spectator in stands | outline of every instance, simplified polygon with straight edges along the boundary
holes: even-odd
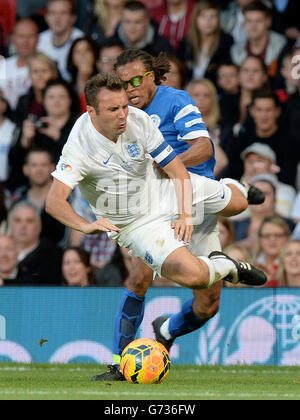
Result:
[[[178,56],[185,64],[188,70],[189,79],[193,79],[210,78],[215,84],[216,80],[216,74],[217,68],[221,63],[230,59],[230,55],[229,51],[234,41],[231,36],[222,32],[220,24],[220,10],[212,1],[204,0],[195,6],[192,14],[190,26],[186,37],[181,42],[178,48]]]
[[[220,110],[218,100],[216,87],[214,85],[210,80],[206,79],[198,80],[194,79],[189,82],[186,89],[194,100],[202,115],[202,117],[207,127],[210,137],[214,144],[215,150],[216,165],[215,170],[215,176],[217,177],[228,164],[228,159],[225,153],[220,146],[220,128],[219,124],[220,116]]]
[[[224,31],[229,34],[233,37],[235,43],[247,40],[248,36],[244,26],[244,16],[243,9],[249,4],[255,0],[232,0],[228,6],[221,14],[221,26]]]
[[[109,38],[113,36],[121,19],[123,8],[126,1],[124,0],[89,0],[87,12],[85,20],[83,27],[84,32],[98,42],[100,45],[104,42]]]
[[[1,0],[0,7],[0,55],[7,56],[8,50],[8,46],[9,36],[12,34],[15,22],[16,16],[16,0]]]
[[[249,124],[250,115],[249,110],[255,92],[266,87],[268,78],[267,69],[263,61],[259,57],[249,56],[244,61],[239,71],[239,75],[240,89],[238,95],[225,95],[221,97],[220,104],[221,113],[222,117],[220,122],[222,130],[221,146],[230,157],[232,152],[232,147],[231,143],[236,136],[238,136],[240,131],[244,124]]]
[[[13,209],[11,213],[11,233],[16,242],[18,257],[18,268],[21,273],[26,273],[34,276],[34,284],[39,286],[46,285],[56,285],[61,283],[61,271],[62,251],[54,244],[43,239],[40,241],[40,234],[42,229],[40,216],[38,210],[31,204],[25,201],[17,204]]]
[[[130,272],[134,267],[134,258],[129,253],[127,248],[121,247],[118,244],[113,255],[110,262],[107,263],[98,273],[96,277],[96,286],[122,287],[125,283],[128,276]]]
[[[277,280],[279,265],[279,259],[282,248],[287,242],[289,240],[291,232],[288,225],[284,221],[282,218],[276,217],[270,217],[263,220],[258,232],[258,239],[254,254],[254,264],[264,270],[268,277],[268,281],[265,287],[277,287],[278,283]]]
[[[130,1],[125,4],[122,12],[121,21],[113,37],[116,40],[125,48],[136,48],[144,50],[153,55],[157,55],[162,51],[168,53],[172,52],[171,46],[166,38],[158,34],[155,27],[152,25],[148,11],[145,5],[138,1]]]
[[[286,243],[281,252],[280,257],[280,263],[278,273],[278,287],[300,287],[300,241],[291,240]]]
[[[294,66],[292,72],[292,76],[295,82],[297,88],[295,93],[291,97],[288,101],[286,105],[287,122],[286,123],[290,129],[293,135],[297,138],[299,137],[300,127],[300,58],[299,60],[300,54],[300,37],[296,42],[295,47],[293,51],[293,64]]]
[[[252,55],[261,57],[269,69],[269,73],[274,76],[276,71],[276,63],[279,56],[286,44],[286,38],[280,34],[270,30],[272,19],[270,10],[262,1],[253,1],[246,6],[243,10],[245,19],[244,23],[245,29],[248,35],[248,39],[234,44],[231,49],[231,56],[234,63],[240,66],[247,56]]]
[[[17,103],[20,96],[26,93],[31,84],[28,66],[28,59],[36,50],[39,34],[39,29],[35,22],[31,19],[25,18],[16,23],[11,39],[12,42],[16,51],[16,54],[6,59],[5,66],[6,78],[1,80],[0,77],[0,89],[13,111],[16,107]]]
[[[5,192],[3,184],[0,181],[0,234],[3,234],[7,232],[7,224],[8,212],[5,197]]]
[[[61,153],[63,147],[78,116],[78,98],[70,85],[66,82],[62,80],[50,80],[44,91],[44,95],[43,104],[47,115],[36,122],[29,119],[25,120],[23,124],[23,128],[16,145],[10,150],[9,157],[12,173],[9,185],[11,191],[24,184],[24,178],[21,171],[25,160],[25,156],[30,147],[42,147],[47,149],[53,154],[55,162],[57,162]]]
[[[276,175],[280,172],[280,168],[276,163],[277,160],[275,152],[266,144],[260,143],[254,143],[246,148],[241,154],[241,158],[244,163],[244,171],[241,182],[251,183],[252,178],[261,174],[269,174],[277,185],[276,192],[276,213],[281,216],[286,217],[291,217],[292,208],[295,201],[296,193],[295,188],[287,184],[285,184],[279,181]],[[243,215],[245,218],[249,213],[248,209]]]
[[[79,247],[70,247],[65,250],[63,254],[62,264],[63,284],[68,286],[79,287],[85,287],[90,286],[94,284],[94,276],[93,269],[90,263],[90,256],[88,252],[83,249]]]
[[[221,97],[225,95],[234,95],[232,96],[238,95],[239,91],[240,84],[239,79],[239,68],[233,63],[229,61],[228,62],[224,61],[225,62],[221,63],[217,70],[217,85],[219,89],[220,89],[222,93]]]
[[[252,178],[251,183],[261,190],[265,196],[265,200],[263,204],[255,206],[250,206],[250,217],[239,221],[234,221],[234,225],[236,234],[236,238],[239,244],[244,247],[250,252],[252,251],[254,246],[258,239],[258,235],[260,227],[265,218],[279,217],[276,213],[276,194],[277,184],[273,177],[268,174],[262,174]],[[290,231],[293,231],[295,224],[290,218],[282,218],[289,227]]]
[[[161,84],[163,86],[168,86],[181,90],[185,88],[187,80],[187,72],[184,65],[183,65],[182,61],[177,58],[176,55],[170,54],[168,54],[169,61],[170,65],[170,70],[169,72],[165,74],[166,80],[162,81]]]
[[[26,93],[20,97],[16,109],[15,118],[19,127],[22,127],[23,122],[28,118],[36,121],[46,114],[43,105],[43,93],[46,86],[50,80],[58,78],[58,70],[56,64],[53,60],[43,53],[37,52],[30,57],[28,61],[29,67],[29,73],[31,81],[31,87]]]
[[[297,92],[297,80],[293,76],[293,67],[292,60],[294,55],[291,51],[284,56],[282,60],[281,67],[279,70],[283,85],[281,89],[276,89],[275,93],[278,97],[281,103],[285,103],[289,100],[291,96]]]
[[[24,174],[28,180],[28,184],[16,190],[12,196],[12,207],[21,201],[26,201],[32,204],[39,210],[42,224],[41,239],[46,239],[55,243],[59,243],[64,238],[65,228],[61,223],[51,217],[45,210],[45,201],[52,183],[52,178],[51,173],[54,171],[55,167],[52,154],[47,149],[37,148],[31,148],[27,154],[25,159],[25,163],[23,167]]]
[[[83,32],[73,26],[75,24],[77,16],[76,15],[75,0],[48,0],[47,2],[45,19],[49,27],[50,28],[40,34],[39,41],[37,49],[44,53],[57,62],[58,68],[62,77],[66,80],[70,81],[70,75],[67,70],[67,60],[70,48],[74,40],[80,37],[84,36]]]
[[[6,182],[8,178],[9,172],[8,157],[9,151],[13,144],[16,125],[11,120],[9,117],[10,113],[9,112],[9,106],[7,101],[0,92],[0,182]]]
[[[158,23],[159,27],[159,34],[165,37],[169,42],[175,53],[181,41],[186,35],[190,25],[191,15],[196,2],[195,0],[165,0],[163,5],[156,8],[151,11],[151,17]]]
[[[84,89],[87,81],[93,76],[97,73],[96,65],[98,58],[98,46],[91,38],[87,37],[82,37],[75,40],[71,46],[67,62],[67,69],[71,77],[71,83],[77,94],[80,99],[81,108],[81,112],[86,112],[86,105],[84,93]]]
[[[123,49],[122,44],[117,41],[113,39],[104,42],[100,47],[98,60],[96,64],[98,72],[101,72],[107,74],[111,74],[115,73],[114,66],[116,62],[118,56],[122,53]]]
[[[218,217],[218,227],[220,235],[220,242],[222,250],[235,243],[236,238],[235,233],[234,225],[233,224],[229,218],[222,217]]]
[[[278,99],[276,95],[268,90],[263,90],[255,93],[250,109],[251,116],[253,117],[254,123],[254,127],[244,127],[236,138],[233,139],[228,149],[230,152],[230,162],[228,171],[233,178],[241,178],[242,172],[242,163],[240,159],[241,152],[254,143],[261,143],[269,145],[275,153],[277,157],[277,162],[281,170],[278,176],[280,181],[293,186],[296,180],[296,170],[300,155],[299,150],[299,144],[290,132],[288,125],[280,120],[281,112],[281,107]]]
[[[34,278],[31,274],[27,273],[22,273],[18,268],[18,255],[16,246],[16,242],[12,236],[4,235],[0,235],[0,286],[17,286],[34,285]]]

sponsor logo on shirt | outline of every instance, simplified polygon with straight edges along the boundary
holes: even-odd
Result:
[[[70,165],[63,163],[61,165],[61,170],[66,172],[70,172],[72,169],[72,167]]]

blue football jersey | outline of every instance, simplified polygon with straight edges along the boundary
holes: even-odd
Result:
[[[200,112],[191,96],[186,91],[180,90],[165,86],[158,86],[156,95],[149,106],[143,109],[152,119],[155,124],[161,131],[165,139],[172,147],[175,151],[177,155],[183,153],[191,147],[186,141],[201,137],[210,137]],[[214,170],[216,162],[214,157],[209,160],[199,165],[188,168],[189,171],[209,178],[214,179]]]

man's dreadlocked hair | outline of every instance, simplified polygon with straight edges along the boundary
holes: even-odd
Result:
[[[114,66],[116,71],[120,66],[137,61],[142,61],[147,71],[153,71],[155,75],[155,84],[160,85],[162,81],[166,80],[165,74],[170,71],[170,65],[169,60],[167,54],[162,52],[156,57],[152,56],[147,52],[143,50],[135,49],[125,49],[118,58]]]

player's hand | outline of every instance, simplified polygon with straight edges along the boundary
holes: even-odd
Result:
[[[116,232],[120,232],[120,229],[114,225],[108,220],[104,218],[100,219],[87,225],[84,229],[84,233],[87,234],[97,234],[101,232],[110,232],[112,231]]]
[[[182,242],[182,239],[185,243],[189,243],[191,239],[191,238],[194,228],[192,221],[192,216],[182,215],[180,218],[174,221],[171,226],[174,230],[174,234],[175,238]]]

